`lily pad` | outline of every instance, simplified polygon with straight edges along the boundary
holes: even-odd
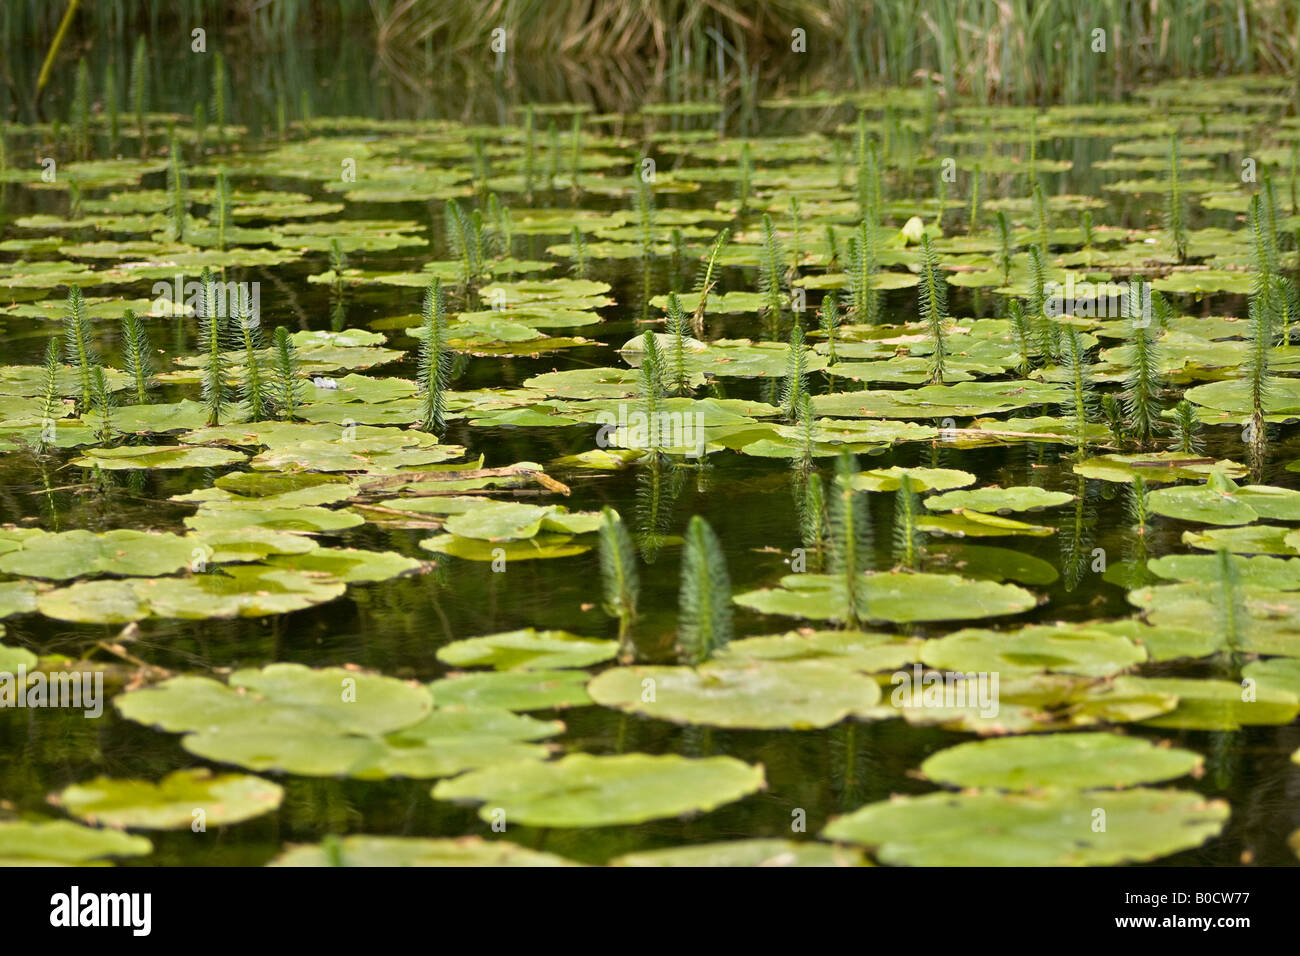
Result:
[[[156,784],[143,780],[113,779],[102,777],[66,788],[57,796],[57,802],[71,814],[91,824],[103,824],[117,828],[160,830],[189,828],[198,817],[196,811],[202,810],[204,824],[227,825],[260,816],[278,808],[283,798],[283,788],[257,777],[234,774],[214,775],[207,769],[175,771]]]
[[[1190,751],[1159,747],[1145,739],[1106,733],[1079,733],[1004,738],[960,744],[932,755],[921,765],[921,772],[934,781],[961,788],[988,788],[1023,791],[1055,787],[1075,789],[1116,788],[1161,781],[1200,772],[1202,757]]]
[[[588,694],[599,704],[678,723],[754,729],[813,729],[833,725],[855,711],[866,711],[880,700],[880,690],[876,682],[849,669],[817,661],[752,661],[739,666],[708,664],[698,667],[625,667],[608,669],[588,684]]]
[[[1123,791],[1061,791],[1038,794],[1008,794],[985,792],[966,794],[939,793],[894,799],[869,805],[850,815],[834,819],[822,833],[826,838],[870,846],[879,860],[888,864],[922,866],[1078,866],[1150,861],[1197,846],[1220,833],[1229,815],[1228,804],[1189,792],[1137,788]],[[1104,831],[1095,826],[1104,819]]]
[[[455,641],[439,649],[437,655],[440,661],[456,667],[491,667],[497,670],[538,670],[586,667],[612,659],[617,654],[618,642],[582,637],[562,631],[541,631],[529,628],[521,630]]]
[[[675,755],[652,756],[640,754],[605,756],[573,754],[554,762],[499,765],[440,782],[433,789],[434,799],[481,802],[480,817],[490,821],[498,810],[504,811],[506,820],[529,826],[552,827],[593,827],[631,824],[710,810],[750,795],[765,786],[763,769],[729,757],[686,758]]]

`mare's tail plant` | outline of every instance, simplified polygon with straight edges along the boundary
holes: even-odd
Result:
[[[1201,437],[1201,426],[1191,403],[1184,398],[1175,406],[1172,429],[1174,450],[1184,454],[1195,455],[1200,453],[1203,447],[1203,441]]]
[[[138,38],[134,50],[130,76],[129,95],[130,107],[135,116],[140,156],[146,156],[148,149],[148,135],[145,118],[149,97],[148,57],[145,37],[142,33]]]
[[[1090,376],[1090,364],[1081,334],[1075,325],[1066,325],[1062,336],[1064,345],[1062,358],[1070,394],[1069,412],[1071,416],[1077,452],[1081,455],[1085,452],[1088,442],[1088,426],[1094,401],[1093,387]]]
[[[1008,304],[1008,318],[1015,336],[1020,357],[1019,370],[1022,376],[1027,375],[1032,368],[1033,342],[1033,329],[1029,320],[1019,299],[1012,298]]]
[[[850,240],[849,251],[849,283],[853,304],[853,320],[855,324],[875,324],[878,316],[878,295],[874,285],[874,277],[878,266],[875,228],[865,218],[859,225],[857,232]]]
[[[265,421],[274,399],[272,385],[265,373],[262,352],[264,345],[260,324],[260,317],[254,314],[251,303],[247,298],[239,296],[237,327],[239,343],[243,351],[243,373],[240,383],[239,396],[246,408],[252,422]]]
[[[442,435],[445,429],[445,392],[451,372],[451,354],[446,344],[447,326],[444,300],[440,280],[434,277],[426,288],[422,303],[418,369],[419,381],[420,415],[419,427],[426,432]]]
[[[765,213],[762,218],[763,245],[760,254],[760,282],[763,299],[763,307],[772,321],[774,330],[781,314],[783,303],[781,284],[782,276],[785,270],[783,264],[784,256],[780,239],[775,230],[771,216]]]
[[[59,378],[63,370],[63,365],[60,359],[60,345],[57,338],[51,338],[47,343],[42,375],[41,427],[36,447],[38,452],[43,452],[55,439],[55,422],[63,416],[62,394]]]
[[[91,371],[98,363],[98,357],[93,346],[93,332],[81,289],[74,285],[69,288],[66,311],[63,322],[66,363],[72,367],[77,377],[80,400],[79,411],[84,412],[91,408]]]
[[[804,334],[801,326],[797,322],[791,329],[785,374],[781,395],[781,404],[787,418],[793,420],[803,399],[807,394],[807,359]]]
[[[1126,396],[1125,405],[1128,433],[1139,442],[1145,445],[1152,439],[1159,413],[1157,398],[1160,390],[1160,347],[1154,336],[1150,316],[1143,316],[1141,304],[1133,302],[1140,296],[1130,295],[1127,300],[1129,313],[1128,330],[1130,340],[1124,351]]]
[[[1147,532],[1150,516],[1148,493],[1146,482],[1140,474],[1135,474],[1129,486],[1129,496],[1127,505],[1130,521],[1139,536],[1145,536]]]
[[[200,281],[202,292],[199,313],[201,339],[203,351],[203,363],[201,371],[202,395],[208,411],[207,426],[219,426],[228,402],[227,380],[229,361],[224,348],[228,338],[224,310],[218,302],[217,285],[210,268],[204,268]]]
[[[1010,274],[1015,247],[1009,223],[1005,212],[998,210],[996,217],[999,243],[998,262],[1003,274],[1003,284],[1007,285],[1010,281]]]
[[[109,386],[106,374],[101,366],[95,366],[91,371],[91,385],[92,405],[96,414],[96,438],[103,443],[111,440],[115,432],[112,420],[113,393]]]
[[[916,569],[922,536],[917,526],[920,501],[915,489],[912,476],[904,472],[899,479],[900,483],[895,495],[895,507],[893,537],[893,550],[895,563],[906,569]]]
[[[686,360],[686,339],[688,332],[688,320],[676,292],[670,292],[668,298],[666,330],[671,337],[668,377],[676,394],[683,395],[690,391],[689,376]]]
[[[702,664],[731,639],[733,631],[733,618],[730,580],[726,563],[719,540],[707,522],[697,514],[690,520],[686,531],[681,570],[677,647],[679,662],[692,665]]]
[[[626,526],[617,512],[607,507],[602,510],[602,521],[599,534],[600,548],[599,556],[604,598],[604,608],[607,614],[619,620],[618,634],[621,656],[626,659],[632,656],[630,643],[631,629],[636,617],[640,583],[635,550]]]
[[[826,340],[828,351],[828,366],[836,363],[836,354],[835,350],[836,338],[840,321],[838,291],[832,290],[824,296],[818,315],[820,329]]]
[[[574,277],[579,278],[585,278],[588,271],[588,256],[587,247],[581,230],[576,224],[572,229],[570,235],[571,257],[571,270]]]
[[[293,420],[301,403],[303,384],[300,374],[300,366],[296,347],[287,328],[279,325],[274,333],[271,354],[271,385],[272,403],[281,419]]]
[[[168,209],[168,222],[167,235],[169,241],[184,242],[186,238],[186,219],[188,212],[188,204],[185,187],[184,174],[177,142],[174,137],[170,141],[169,155],[166,178],[166,186]]]
[[[1179,264],[1186,262],[1188,241],[1185,202],[1180,177],[1180,152],[1177,132],[1170,135],[1168,158],[1168,177],[1166,187],[1166,204],[1164,216],[1164,224],[1169,234],[1169,239]]]
[[[705,266],[697,278],[695,292],[698,297],[692,320],[693,330],[697,339],[704,339],[705,332],[704,325],[708,296],[716,283],[720,256],[730,237],[730,227],[724,227],[715,238],[705,262]]]
[[[947,281],[941,272],[928,234],[923,234],[920,282],[918,286],[919,310],[927,332],[931,349],[928,372],[932,383],[941,384],[944,376],[947,352],[946,332],[947,314]]]
[[[153,376],[153,364],[148,333],[143,322],[133,310],[127,309],[124,313],[121,326],[122,340],[122,358],[125,372],[130,380],[130,388],[135,404],[147,404],[149,391],[154,387]]]
[[[215,183],[215,195],[210,215],[215,219],[216,227],[217,246],[218,250],[226,250],[226,235],[230,222],[231,197],[229,183],[224,169],[218,171]]]
[[[864,575],[871,565],[872,535],[866,492],[854,490],[852,481],[857,472],[856,458],[845,451],[837,461],[835,478],[828,498],[828,526],[831,545],[832,568],[842,583],[846,607],[846,624],[856,628],[867,616]]]
[[[665,361],[656,336],[652,331],[647,330],[642,337],[643,346],[642,359],[639,371],[641,396],[644,403],[648,430],[647,438],[648,448],[657,452],[660,445],[659,415],[663,400],[663,383],[665,376]]]

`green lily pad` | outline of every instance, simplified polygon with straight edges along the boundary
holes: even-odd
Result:
[[[772,661],[820,661],[865,673],[874,673],[894,670],[919,659],[920,642],[890,635],[848,631],[816,631],[811,633],[791,632],[782,635],[762,636],[732,640],[714,653],[711,662],[722,667],[737,667],[751,662]]]
[[[61,820],[53,821],[0,821],[0,866],[62,866],[90,864],[112,857],[146,856],[153,851],[152,843],[144,837],[130,835],[114,830],[105,830]]]
[[[700,667],[625,667],[608,669],[590,682],[588,692],[595,703],[678,723],[754,729],[812,729],[834,725],[853,712],[869,710],[880,700],[880,690],[876,682],[851,670],[819,661],[753,661],[737,666],[707,664]]]
[[[145,577],[170,573],[187,567],[193,558],[195,543],[178,535],[119,529],[98,534],[82,530],[46,534],[26,539],[21,550],[0,555],[0,571],[11,574],[55,580],[102,574]]]
[[[1007,511],[1018,511],[1059,506],[1073,500],[1074,496],[1064,492],[1054,492],[1032,486],[1018,486],[1007,488],[984,488],[968,491],[950,491],[924,499],[925,507],[935,511],[951,511],[961,509],[984,513],[991,513]]]
[[[411,726],[427,716],[432,706],[428,693],[421,688],[391,678],[338,668],[311,669],[297,664],[278,663],[256,670],[239,670],[230,675],[229,686],[208,678],[184,676],[172,678],[152,687],[130,691],[113,699],[120,713],[128,719],[176,733],[203,732],[256,732],[269,728],[332,734],[379,735]]]
[[[456,667],[491,667],[497,670],[537,670],[587,667],[616,657],[618,642],[582,637],[562,631],[542,631],[527,629],[455,641],[439,649],[437,655],[439,660]]]
[[[72,460],[72,464],[82,467],[109,470],[145,469],[152,470],[219,467],[244,461],[247,456],[235,450],[203,447],[176,446],[128,446],[87,449],[83,456]]]
[[[71,814],[91,824],[103,824],[117,828],[160,830],[189,828],[197,818],[195,811],[202,810],[204,824],[225,825],[253,818],[278,809],[283,798],[283,788],[257,777],[235,774],[215,775],[204,769],[175,771],[156,784],[143,780],[113,779],[102,777],[66,788],[57,796],[57,802]]]
[[[831,822],[823,832],[825,838],[871,846],[880,862],[899,865],[928,866],[1058,866],[1103,865],[1154,860],[1198,845],[1219,834],[1229,815],[1228,804],[1188,792],[1137,788],[1123,791],[1061,791],[1038,794],[1010,794],[983,792],[968,794],[936,793],[875,803]]]
[[[513,711],[526,711],[588,705],[591,701],[586,691],[588,675],[583,672],[560,670],[541,670],[466,674],[442,679],[429,685],[429,689],[439,707],[462,706],[469,708],[501,708]]]
[[[1022,791],[1055,787],[1075,789],[1118,788],[1172,779],[1188,774],[1198,774],[1203,762],[1198,753],[1157,746],[1144,739],[1107,733],[1074,733],[994,739],[961,744],[934,754],[923,763],[920,771],[932,780],[961,788],[988,788]]]
[[[1184,678],[1129,678],[1135,688],[1176,695],[1180,702],[1173,712],[1148,719],[1145,723],[1150,726],[1176,729],[1233,731],[1249,725],[1277,725],[1290,723],[1300,712],[1300,699],[1294,694],[1268,686],[1258,687],[1253,701],[1243,686],[1228,681]]]
[[[608,865],[628,867],[834,867],[863,865],[862,853],[855,849],[813,841],[800,842],[775,839],[748,839],[628,853],[611,860]]]
[[[451,839],[355,835],[319,844],[291,846],[267,865],[285,867],[325,867],[329,866],[380,867],[459,867],[474,866],[497,867],[545,867],[578,865],[561,857],[528,849],[507,841],[490,841],[474,836]]]
[[[573,754],[554,762],[499,765],[440,782],[433,789],[434,799],[481,802],[480,817],[490,821],[498,810],[504,811],[505,819],[528,826],[557,827],[593,827],[630,824],[706,811],[749,795],[764,787],[764,769],[726,756],[691,759],[674,755],[652,756],[640,754],[605,756]]]
[[[863,576],[860,613],[869,619],[896,622],[969,619],[1022,613],[1038,603],[1033,594],[1015,585],[963,578],[956,575],[916,573],[876,573]],[[833,575],[804,573],[784,576],[780,588],[746,592],[735,596],[735,603],[761,613],[786,615],[816,620],[847,620],[847,603],[842,579]]]
[[[1075,626],[1032,625],[1013,632],[998,632],[980,629],[964,629],[925,644],[921,658],[930,666],[950,671],[999,673],[1004,677],[1042,672],[1103,676],[1119,672],[1147,660],[1146,652],[1124,636],[1091,629],[1087,625]]]

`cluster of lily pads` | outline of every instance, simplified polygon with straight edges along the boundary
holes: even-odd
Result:
[[[44,473],[57,460],[102,484],[115,472],[178,471],[196,480],[170,501],[193,508],[181,527],[49,530],[25,524],[0,526],[0,617],[36,614],[84,626],[287,614],[453,560],[484,576],[520,560],[597,560],[608,634],[529,629],[457,639],[437,649],[450,675],[423,683],[346,668],[274,663],[225,675],[148,673],[112,701],[121,717],[174,735],[195,759],[248,772],[183,769],[158,781],[97,777],[50,799],[74,820],[0,821],[0,862],[79,862],[149,854],[149,841],[119,831],[186,829],[196,806],[217,826],[276,811],[285,791],[262,775],[432,780],[432,799],[479,804],[481,818],[540,828],[622,826],[713,810],[766,789],[765,768],[726,755],[588,754],[566,745],[556,711],[592,706],[693,728],[797,732],[886,719],[976,736],[932,755],[917,771],[935,791],[877,802],[821,823],[816,839],[758,839],[621,854],[616,865],[861,864],[925,864],[1094,865],[1158,859],[1215,838],[1229,819],[1225,801],[1158,785],[1203,774],[1203,756],[1142,735],[1291,724],[1300,706],[1300,491],[1263,481],[1300,410],[1295,272],[1300,254],[1300,125],[1275,121],[1289,88],[1263,78],[1145,88],[1132,105],[943,111],[915,92],[766,102],[772,111],[838,110],[844,124],[798,137],[733,138],[698,122],[709,103],[647,109],[640,117],[594,115],[578,106],[528,106],[500,127],[337,118],[266,150],[232,152],[168,117],[138,111],[141,158],[72,160],[54,181],[0,162],[0,188],[67,191],[67,213],[20,216],[0,248],[5,332],[50,338],[44,363],[0,366],[0,448]],[[672,504],[682,481],[742,455],[787,477],[799,555],[761,587],[733,594],[724,543],[701,516],[677,524]],[[348,299],[384,290],[418,290],[422,309],[328,331],[276,329],[269,343],[247,301],[224,313],[217,285],[303,264],[345,318]],[[280,865],[565,864],[569,859],[497,840],[355,835],[285,850]],[[1124,618],[1052,621],[1047,588],[1075,588],[1095,558],[1091,508],[1099,484],[1129,508],[1128,552],[1103,570],[1135,610]],[[1106,190],[1118,197],[1156,196],[1163,217],[1142,230],[1092,221],[1109,203],[1064,191],[1072,161],[1051,156],[1060,140],[1110,136],[1121,117],[1141,119],[1142,136],[1114,144]],[[1015,447],[1039,463],[1062,455],[1074,477],[1060,487],[996,484],[955,466],[965,450]],[[680,604],[670,653],[641,606],[639,575],[665,548],[680,549]],[[488,463],[486,434],[544,427],[588,435],[584,449],[543,462]],[[911,671],[963,681],[998,674],[998,708],[890,693],[898,673]],[[631,468],[639,479],[637,514],[567,508],[570,481]],[[567,366],[487,387],[458,388],[469,364],[543,356]],[[416,555],[348,547],[345,535],[362,526],[428,530]],[[435,203],[443,234],[414,219],[365,219],[347,212],[412,201]],[[629,428],[628,411],[698,428],[696,446]],[[202,274],[192,302],[144,298],[143,286],[182,273]],[[615,304],[635,312],[646,329],[609,343],[596,339]],[[0,646],[4,669],[56,666],[19,646]],[[432,250],[443,256],[395,270],[367,259]],[[1152,553],[1157,527],[1182,528],[1183,551]],[[635,299],[615,301],[615,271],[631,263]],[[1250,142],[1258,180],[1235,176],[1241,142]],[[1059,567],[1024,544],[1057,537]],[[608,344],[608,366],[564,359]],[[876,467],[864,459],[899,452],[917,464]],[[51,128],[9,127],[3,137],[50,138]],[[260,189],[265,179],[299,181],[300,192]],[[1211,107],[1227,96],[1249,109],[1226,116]]]

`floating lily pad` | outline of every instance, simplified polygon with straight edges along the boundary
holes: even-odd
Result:
[[[57,796],[57,802],[71,814],[93,824],[103,824],[117,828],[160,830],[189,828],[197,818],[195,811],[201,809],[205,825],[227,825],[260,816],[278,808],[283,798],[283,788],[257,777],[234,774],[214,775],[207,769],[175,771],[156,784],[145,780],[113,779],[102,777],[66,788]]]
[[[21,550],[0,555],[0,571],[11,574],[56,580],[100,574],[145,577],[170,573],[186,567],[193,560],[194,543],[178,535],[119,529],[98,534],[82,530],[46,534],[26,539]]]
[[[1021,613],[1035,606],[1037,601],[1031,593],[1014,585],[963,578],[956,575],[915,573],[877,573],[864,576],[861,588],[859,613],[869,619],[898,622],[971,619]],[[745,592],[733,598],[737,604],[765,614],[780,614],[816,620],[846,620],[848,615],[843,582],[839,576],[805,573],[784,576],[780,588]]]
[[[1038,672],[1051,672],[1097,676],[1112,674],[1146,661],[1146,652],[1123,636],[1090,629],[1086,626],[1055,626],[1033,625],[1013,632],[1000,632],[978,629],[965,629],[926,643],[922,653],[923,660],[932,667],[959,672],[996,672],[1005,676]]]
[[[443,662],[456,667],[491,667],[498,670],[542,670],[554,668],[581,668],[612,659],[617,654],[618,642],[582,637],[562,631],[541,631],[529,628],[521,630],[455,641],[439,649],[437,656]]]
[[[606,670],[588,684],[588,693],[596,703],[679,723],[755,729],[815,729],[837,723],[853,712],[868,710],[880,700],[880,690],[876,682],[851,670],[819,661],[753,661],[737,666],[707,664],[700,667],[623,667]]]
[[[880,862],[919,866],[1051,866],[1106,865],[1153,860],[1194,847],[1219,834],[1229,815],[1228,804],[1183,791],[1138,789],[1119,791],[1061,791],[1035,795],[980,792],[969,794],[936,793],[871,804],[847,816],[834,819],[822,833],[827,838],[871,846]]]
[[[136,857],[149,855],[154,848],[148,839],[116,831],[84,826],[68,821],[0,821],[0,866],[64,866],[89,864],[113,857]]]
[[[863,866],[861,851],[846,847],[812,841],[799,842],[775,839],[749,839],[637,852],[626,854],[609,861],[610,866],[657,867],[804,867]]]
[[[504,811],[506,820],[529,826],[556,827],[593,827],[631,824],[696,812],[703,812],[750,795],[764,786],[764,769],[726,756],[691,759],[673,755],[653,756],[638,754],[603,756],[573,754],[551,763],[538,762],[495,766],[438,783],[432,792],[435,799],[479,802],[481,818],[491,820],[497,809]]]
[[[546,867],[578,865],[561,857],[528,849],[507,841],[488,841],[478,837],[463,837],[453,839],[352,835],[320,844],[291,846],[267,865],[287,867],[326,867],[330,866],[377,867],[456,867],[475,866],[498,867]]]
[[[583,672],[559,670],[467,674],[446,678],[428,686],[439,707],[460,706],[471,708],[502,708],[513,711],[539,710],[591,704],[586,688],[589,676]]]
[[[1022,791],[1054,787],[1081,789],[1129,787],[1199,773],[1203,759],[1193,752],[1156,746],[1145,739],[1106,733],[1078,733],[1005,738],[961,744],[932,755],[921,765],[921,772],[934,781],[961,788],[990,788]]]

